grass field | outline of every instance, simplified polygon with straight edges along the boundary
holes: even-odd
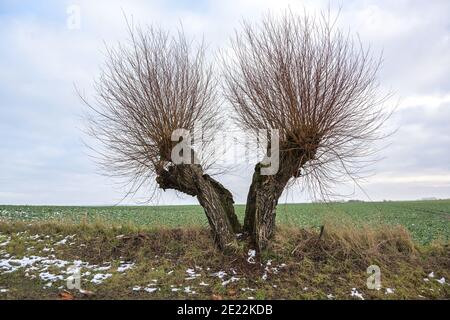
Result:
[[[252,257],[252,249],[245,241],[237,243],[232,252],[224,254],[217,251],[212,243],[203,211],[197,206],[145,207],[56,207],[0,206],[0,299],[407,299],[450,299],[450,256],[450,201],[362,203],[279,205],[277,235],[270,246],[261,256]],[[380,266],[382,283],[379,290],[369,289],[366,284],[368,276],[367,268],[372,265]],[[73,274],[73,270],[78,270],[82,289],[69,287],[67,281]],[[324,237],[319,237],[318,227],[325,223]],[[238,214],[242,219],[244,207],[237,206]]]
[[[383,224],[393,225],[400,224],[409,230],[416,241],[424,245],[436,239],[450,240],[450,200],[438,200],[436,201],[380,202],[364,203],[360,202],[325,204],[280,204],[277,211],[277,223],[284,226],[305,227],[317,227],[330,220],[349,223],[374,225]],[[207,220],[200,206],[162,206],[130,207],[61,207],[39,206],[0,206],[0,219],[15,221],[68,221],[77,222],[84,221],[91,222],[100,221],[115,224],[127,224],[159,228],[163,227],[174,228],[207,226]],[[245,206],[237,205],[236,210],[242,222]]]

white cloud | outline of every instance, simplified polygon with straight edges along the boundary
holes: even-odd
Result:
[[[67,14],[65,8],[73,2],[66,0],[66,6],[49,2],[54,19],[49,19],[44,15],[24,14],[0,16],[2,47],[0,51],[0,92],[3,98],[0,104],[0,134],[7,138],[0,142],[0,203],[76,203],[95,204],[115,203],[123,194],[123,189],[112,188],[112,182],[98,175],[92,160],[88,157],[80,142],[82,124],[79,118],[82,106],[74,91],[74,82],[88,97],[92,96],[92,80],[97,74],[103,58],[104,41],[110,45],[127,38],[123,13],[144,25],[154,23],[173,30],[181,23],[188,34],[199,37],[203,34],[212,51],[226,47],[230,36],[243,18],[255,21],[270,9],[276,13],[289,8],[293,11],[318,11],[327,9],[328,1],[249,0],[211,1],[181,5],[168,1],[80,0],[81,16],[81,30],[68,30],[66,24]],[[380,74],[382,87],[394,90],[395,103],[399,98],[399,112],[394,121],[402,130],[386,153],[388,157],[377,165],[377,180],[370,180],[366,187],[378,198],[388,198],[395,188],[395,197],[410,198],[419,194],[420,190],[426,193],[436,191],[404,188],[406,184],[446,185],[449,175],[447,145],[448,136],[443,136],[441,123],[449,119],[445,108],[450,105],[450,39],[449,35],[450,1],[367,1],[331,1],[331,9],[335,14],[342,3],[340,26],[359,32],[363,42],[372,44],[375,51],[384,50],[384,66]],[[252,173],[252,165],[221,177],[225,185],[231,186],[240,202],[244,201]],[[161,198],[161,203],[196,202],[190,196],[180,201],[172,192]],[[298,192],[287,193],[290,202],[301,199]],[[410,176],[404,176],[405,169],[414,171]],[[432,143],[437,136],[440,143]]]

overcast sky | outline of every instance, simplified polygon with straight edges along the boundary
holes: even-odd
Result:
[[[127,37],[123,12],[141,24],[157,24],[172,30],[181,24],[189,35],[199,37],[204,36],[212,51],[226,47],[230,37],[242,18],[256,20],[269,9],[275,12],[290,8],[293,12],[306,10],[311,13],[326,9],[329,1],[242,0],[194,1],[141,1],[97,0],[93,1],[29,0],[0,0],[0,204],[54,204],[93,205],[116,204],[124,194],[124,189],[118,186],[117,182],[101,175],[82,142],[82,119],[83,105],[75,93],[74,84],[88,97],[92,96],[92,81],[98,75],[99,67],[103,60],[104,43],[113,44]],[[398,103],[398,109],[387,126],[400,129],[386,142],[388,146],[379,155],[381,159],[373,168],[374,174],[362,185],[367,195],[358,190],[353,197],[367,200],[398,199],[417,199],[427,197],[450,198],[450,0],[358,1],[330,1],[331,8],[334,13],[341,7],[339,26],[358,32],[363,43],[370,44],[375,52],[383,51],[384,62],[379,78],[384,90],[390,90],[395,94],[388,108]],[[239,167],[220,177],[221,181],[232,190],[238,203],[245,200],[252,173],[252,165]],[[195,199],[167,192],[157,199],[159,204],[197,203]],[[292,189],[281,201],[309,201],[309,196]],[[133,204],[146,197],[145,189],[137,198],[125,200],[124,204]],[[80,24],[78,28],[74,19],[78,7],[80,11]],[[354,189],[352,185],[335,187],[344,192]]]

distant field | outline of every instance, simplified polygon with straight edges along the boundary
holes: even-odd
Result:
[[[450,240],[450,200],[430,201],[392,202],[364,203],[314,204],[282,204],[278,206],[277,223],[290,226],[311,227],[317,227],[327,220],[343,221],[358,224],[400,224],[406,227],[412,234],[415,240],[421,243],[428,243],[434,239],[440,238],[444,240]],[[64,207],[42,206],[0,206],[0,219],[5,220],[40,221],[45,220],[94,221],[99,220],[121,224],[129,223],[154,227],[179,227],[207,225],[206,218],[200,206],[156,206],[134,207]],[[235,207],[239,216],[242,220],[245,206],[239,205]]]

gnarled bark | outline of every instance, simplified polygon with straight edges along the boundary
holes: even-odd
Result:
[[[234,202],[231,193],[222,185],[211,177],[203,172],[201,166],[197,165],[172,165],[167,169],[159,170],[156,181],[163,190],[172,189],[197,197],[200,204],[203,208],[207,217],[211,230],[212,236],[217,246],[222,250],[234,241],[237,233],[241,231],[241,227],[234,210]]]
[[[274,175],[261,175],[261,168],[263,164],[259,163],[256,165],[248,195],[244,223],[244,231],[250,236],[256,247],[260,251],[267,247],[269,240],[273,237],[275,229],[276,207],[284,189],[292,177],[298,177],[298,173],[305,161],[305,157],[300,156],[303,154],[300,150],[295,150],[290,152],[283,152],[280,156],[280,163],[278,172]]]
[[[280,172],[273,176],[269,176],[261,175],[261,164],[257,163],[248,195],[244,224],[244,231],[249,234],[252,240],[258,249],[262,250],[266,247],[268,242],[272,237],[274,233],[275,227],[276,207],[279,199],[292,174],[285,172]]]

